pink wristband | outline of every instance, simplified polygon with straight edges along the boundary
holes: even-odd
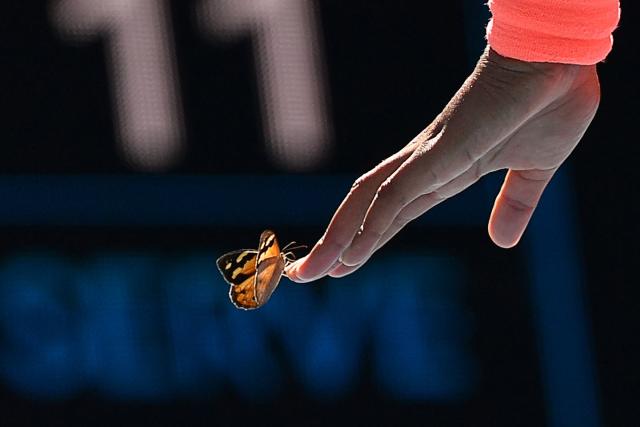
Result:
[[[493,16],[487,27],[487,40],[492,49],[504,56],[531,62],[548,62],[590,65],[603,60],[611,50],[613,41],[612,34],[619,21],[620,11],[618,0],[489,0],[488,4]]]

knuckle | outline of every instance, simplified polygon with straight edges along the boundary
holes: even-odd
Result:
[[[466,159],[469,163],[474,163],[477,159],[478,158],[471,148],[468,144],[467,144],[463,146],[463,153]]]
[[[535,204],[527,203],[523,201],[513,198],[509,196],[505,195],[504,199],[507,205],[512,209],[518,212],[531,212],[536,208]]]
[[[376,198],[378,202],[387,203],[394,203],[403,206],[407,203],[405,195],[393,181],[392,179],[388,179],[381,184],[376,194]]]
[[[353,190],[358,188],[362,186],[366,180],[367,175],[365,174],[356,179],[352,185],[351,189]]]
[[[544,170],[530,170],[514,171],[514,173],[521,179],[528,182],[535,183],[545,183],[550,180],[554,173],[556,169],[550,169]]]
[[[325,235],[317,242],[317,247],[326,250],[337,252],[343,252],[348,246],[350,242],[347,242],[343,240],[333,239],[327,239]]]
[[[472,178],[474,182],[479,180],[484,175],[483,171],[484,169],[481,163],[478,160],[472,168]]]
[[[435,202],[440,202],[446,199],[447,199],[447,195],[445,194],[441,191],[434,191],[430,193],[430,198]]]
[[[368,228],[364,230],[363,235],[365,231],[368,236],[368,239],[371,239],[376,241],[380,239],[382,237],[383,233],[378,229],[374,227],[368,227]]]
[[[443,182],[441,182],[441,176],[434,167],[431,167],[427,169],[426,174],[426,190],[433,188],[437,188],[443,184]]]
[[[370,171],[355,180],[350,189],[349,194],[354,194],[360,192],[369,186],[370,187],[371,180],[373,175]]]

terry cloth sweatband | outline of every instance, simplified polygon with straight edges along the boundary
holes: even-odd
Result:
[[[492,49],[504,56],[531,62],[549,62],[588,65],[602,61],[611,50],[613,42],[612,33],[619,21],[620,9],[618,0],[489,0],[488,4],[493,16],[487,27],[487,40]]]

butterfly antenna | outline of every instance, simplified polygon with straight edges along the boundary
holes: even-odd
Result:
[[[286,245],[282,248],[282,253],[284,258],[287,265],[292,262],[296,260],[297,258],[294,252],[295,250],[300,249],[306,248],[309,246],[305,245],[294,245],[297,243],[294,241]]]
[[[290,247],[296,243],[297,242],[293,241],[289,243],[282,248],[283,253],[284,252],[287,251]]]
[[[298,245],[294,246],[296,242],[294,241],[295,242],[291,242],[284,247],[283,247],[282,251],[285,252],[290,252],[299,249],[308,248],[308,246],[306,245]]]
[[[285,268],[289,266],[292,262],[296,261],[297,258],[293,252],[287,252],[282,254],[285,262]],[[281,274],[288,278],[289,278],[285,270]]]

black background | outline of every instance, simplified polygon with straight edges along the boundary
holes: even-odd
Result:
[[[173,400],[159,403],[112,401],[90,391],[67,401],[40,401],[3,389],[1,424],[87,425],[96,423],[110,425],[131,421],[162,425],[187,424],[247,424],[282,423],[319,425],[349,420],[356,424],[396,424],[401,419],[416,425],[544,425],[544,402],[525,283],[521,283],[523,250],[502,251],[490,245],[484,227],[435,227],[399,236],[390,249],[420,248],[426,240],[434,251],[445,250],[465,260],[476,281],[468,293],[476,324],[474,346],[482,365],[480,382],[473,396],[462,402],[427,404],[389,401],[365,381],[349,399],[331,405],[310,400],[293,387],[274,406],[249,405],[231,393],[224,399]],[[436,115],[472,69],[474,48],[468,38],[481,37],[483,25],[469,26],[468,2],[352,1],[319,1],[330,90],[330,113],[334,124],[336,149],[330,161],[316,172],[360,174],[407,142]],[[633,425],[640,415],[636,404],[640,393],[639,304],[636,299],[639,226],[637,144],[639,41],[637,4],[626,1],[613,52],[599,68],[603,99],[596,119],[568,163],[576,187],[581,250],[586,268],[587,310],[591,321],[603,418],[605,425]],[[138,174],[121,159],[115,142],[103,42],[74,46],[63,43],[51,26],[46,2],[13,2],[6,3],[0,15],[0,170],[3,175],[108,173]],[[193,21],[191,1],[172,1],[172,12],[189,150],[186,158],[168,174],[282,173],[265,160],[250,40],[219,46],[200,36]],[[211,241],[229,241],[239,232],[257,236],[259,228],[177,228],[158,230],[147,227],[4,227],[1,248],[5,255],[22,248],[43,246],[71,254],[103,248],[149,248],[169,250],[204,247]],[[308,242],[318,237],[324,224],[313,227],[289,227],[284,232]],[[2,209],[10,209],[11,201],[3,201]]]

